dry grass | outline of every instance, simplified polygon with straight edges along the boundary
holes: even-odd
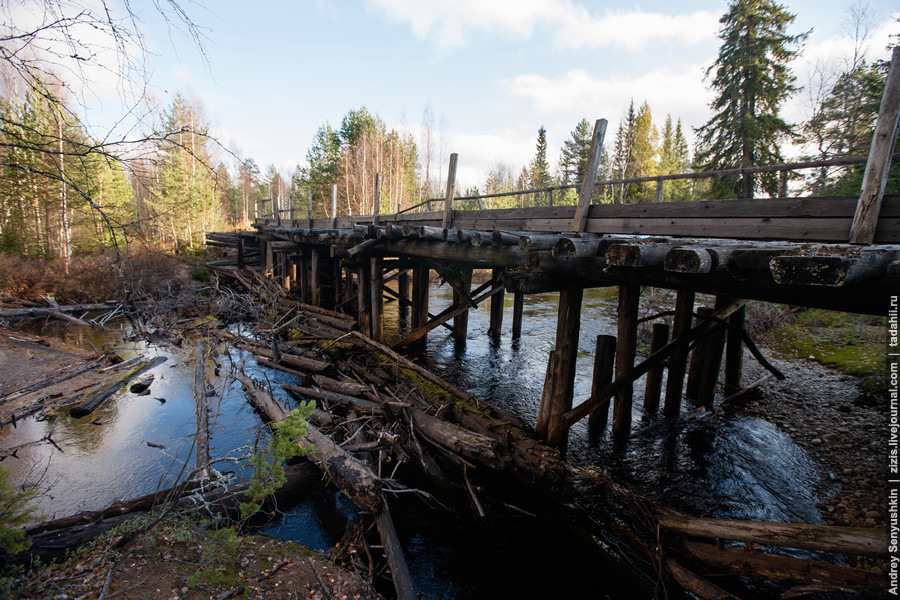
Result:
[[[179,287],[190,280],[191,266],[176,258],[158,252],[140,252],[130,256],[89,255],[73,258],[67,275],[60,261],[29,259],[13,255],[0,255],[0,303],[14,303],[18,300],[41,303],[44,296],[53,295],[60,304],[77,304],[99,302],[123,297],[127,294],[135,295],[152,294],[161,288]]]

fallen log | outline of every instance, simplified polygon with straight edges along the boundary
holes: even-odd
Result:
[[[79,418],[87,415],[100,406],[114,394],[125,386],[132,380],[145,371],[161,364],[168,359],[162,356],[157,356],[150,360],[142,363],[136,368],[94,394],[89,398],[69,411],[70,415],[76,418]]]
[[[496,448],[500,446],[498,441],[490,437],[474,432],[444,421],[419,410],[410,409],[412,420],[418,432],[433,442],[466,458],[490,465],[496,460],[497,456]]]
[[[768,522],[758,522],[701,518],[685,516],[667,516],[659,519],[659,527],[674,532],[692,536],[719,539],[851,555],[882,557],[887,556],[887,530],[835,526]]]
[[[733,573],[740,575],[759,577],[776,582],[786,582],[810,584],[831,584],[849,587],[861,587],[870,588],[883,587],[887,582],[884,574],[812,560],[755,552],[744,549],[725,548],[715,545],[685,540],[684,547],[691,556],[708,564],[727,569]]]
[[[175,510],[201,514],[210,518],[226,517],[235,520],[240,519],[240,505],[247,501],[246,491],[253,482],[245,481],[212,489],[198,497],[191,494],[197,490],[196,485],[179,486],[130,500],[118,502],[105,509],[86,512],[37,525],[27,531],[32,548],[25,552],[0,558],[0,562],[31,565],[37,558],[44,563],[65,558],[69,552],[87,543],[133,518],[136,514],[150,510],[170,500],[173,493],[192,493],[176,502]],[[263,511],[296,502],[303,494],[320,480],[318,470],[308,462],[285,467],[285,484],[263,503]]]
[[[45,307],[12,308],[4,309],[0,309],[0,318],[21,318],[28,317],[57,316],[53,313],[86,312],[93,312],[105,310],[109,310],[114,307],[114,304],[102,303],[96,304],[66,305],[58,305]]]
[[[280,384],[283,389],[312,399],[323,400],[336,403],[369,413],[382,411],[380,405],[374,402],[339,393],[309,387],[305,387],[286,384]]]

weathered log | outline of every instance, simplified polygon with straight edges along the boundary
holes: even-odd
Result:
[[[415,590],[390,513],[386,502],[376,517],[376,522],[382,542],[386,557],[391,568],[391,574],[399,600],[417,600],[419,596]]]
[[[490,465],[497,457],[496,449],[499,445],[495,439],[471,431],[447,422],[415,409],[410,409],[413,423],[419,432],[431,441],[468,459]]]
[[[104,303],[96,304],[64,305],[58,305],[46,307],[10,308],[4,309],[0,309],[0,318],[14,318],[47,316],[56,313],[83,312],[93,312],[105,310],[111,310],[116,304]],[[85,321],[78,320],[83,324]]]
[[[315,319],[337,329],[345,331],[350,331],[356,325],[356,321],[349,316],[344,314],[308,304],[300,303],[296,305],[300,310],[311,313],[315,313]]]
[[[685,589],[691,592],[703,600],[738,600],[735,596],[699,576],[685,568],[674,560],[669,559],[665,561],[666,568],[676,581]]]
[[[713,519],[684,516],[667,516],[659,520],[660,528],[687,535],[717,539],[725,539],[743,542],[853,555],[880,557],[887,556],[887,531],[883,529],[871,529],[836,526]]]
[[[104,509],[84,512],[35,525],[25,530],[32,544],[29,551],[5,558],[7,562],[30,564],[37,558],[45,562],[64,558],[69,551],[83,545],[132,518],[135,514],[146,511],[172,499],[173,494],[192,495],[180,499],[175,508],[179,510],[202,511],[204,516],[215,518],[223,515],[235,519],[240,519],[240,505],[247,500],[245,493],[251,482],[245,481],[204,492],[200,500],[192,496],[200,484],[192,482],[129,500],[119,501]],[[285,467],[285,484],[262,505],[264,509],[286,505],[297,501],[301,494],[319,481],[318,471],[311,463],[302,463]]]
[[[339,393],[309,387],[305,387],[286,384],[280,384],[283,389],[310,398],[332,402],[357,409],[368,413],[375,412],[380,412],[381,408],[379,404],[369,401]]]
[[[661,266],[665,257],[671,246],[664,244],[651,243],[645,244],[629,244],[619,243],[610,245],[606,253],[609,265],[615,267],[634,268],[657,267]]]
[[[887,582],[884,574],[812,560],[750,551],[745,549],[724,548],[718,545],[689,541],[685,541],[684,546],[688,553],[707,564],[725,568],[736,574],[761,578],[778,582],[786,582],[820,584],[834,584],[852,587],[864,587],[868,588],[881,587]]]
[[[205,375],[206,359],[206,351],[205,344],[202,339],[195,344],[195,364],[194,395],[195,399],[197,428],[195,450],[195,466],[198,479],[208,477],[210,473],[209,468],[210,458],[209,441],[208,414],[206,398],[206,379]]]
[[[70,416],[78,418],[88,415],[140,374],[149,369],[153,368],[166,361],[166,357],[158,356],[150,360],[142,363],[135,369],[129,372],[114,382],[101,389],[86,400],[69,411]]]
[[[286,353],[280,351],[281,357],[276,362],[295,368],[318,373],[327,369],[329,364],[318,360]],[[238,346],[248,350],[255,355],[263,357],[270,360],[275,360],[275,355],[271,350],[259,344],[238,339],[234,342]]]

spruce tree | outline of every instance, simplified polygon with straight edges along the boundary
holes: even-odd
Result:
[[[592,126],[587,119],[582,119],[571,133],[570,139],[564,142],[560,162],[561,184],[577,183],[583,180],[586,168],[593,132]]]
[[[538,136],[536,144],[536,153],[531,165],[531,186],[535,188],[542,188],[549,187],[552,183],[549,165],[547,161],[547,143],[546,130],[542,125],[538,131]]]
[[[808,34],[791,35],[786,32],[796,17],[772,0],[732,0],[728,12],[719,20],[722,26],[718,37],[722,40],[717,60],[707,71],[707,77],[713,76],[711,86],[717,93],[711,104],[714,115],[706,124],[698,129],[699,163],[704,170],[712,170],[782,163],[779,144],[782,139],[793,135],[792,127],[779,116],[779,109],[784,100],[796,90],[789,64]],[[753,175],[718,180],[710,187],[713,197],[727,197],[742,192],[744,197],[751,197],[756,186]],[[760,187],[771,194],[777,189],[777,178],[771,175],[762,178]]]

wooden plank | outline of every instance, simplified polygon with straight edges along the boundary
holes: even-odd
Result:
[[[895,46],[892,53],[891,65],[886,81],[877,121],[864,174],[862,187],[849,238],[850,243],[861,244],[870,244],[874,241],[881,205],[900,124],[900,46]]]
[[[572,231],[577,232],[584,231],[595,183],[603,146],[607,125],[607,119],[598,119],[595,123],[591,145],[585,168],[585,176],[579,191],[579,201],[573,218]]]
[[[458,158],[458,154],[452,152],[450,157],[443,215],[441,227],[445,229],[452,226],[452,204],[455,191],[456,174]]]

